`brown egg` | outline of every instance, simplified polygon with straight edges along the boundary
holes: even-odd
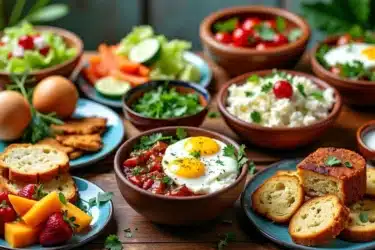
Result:
[[[59,118],[65,118],[70,117],[73,113],[76,107],[77,102],[79,97],[78,92],[74,84],[69,80],[61,76],[51,76],[46,78],[39,82],[34,91],[32,101],[33,105],[35,109],[42,113],[48,113],[55,112]]]
[[[15,140],[21,137],[24,131],[30,123],[32,118],[30,106],[28,102],[20,93],[13,91],[2,91],[0,94],[0,140],[8,141]]]

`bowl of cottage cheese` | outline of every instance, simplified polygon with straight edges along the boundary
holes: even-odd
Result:
[[[294,147],[305,145],[319,138],[320,135],[333,124],[339,113],[342,105],[341,98],[338,92],[325,82],[313,76],[304,73],[292,71],[265,70],[250,73],[242,75],[231,80],[222,88],[219,94],[218,103],[219,109],[228,125],[238,134],[243,138],[253,143],[263,147],[279,149],[296,148]]]

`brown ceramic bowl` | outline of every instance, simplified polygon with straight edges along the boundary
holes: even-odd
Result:
[[[34,29],[42,31],[48,31],[56,34],[62,37],[69,47],[75,47],[77,50],[77,55],[69,60],[57,65],[48,68],[32,71],[29,75],[36,83],[43,79],[49,76],[54,75],[61,75],[66,77],[70,76],[78,64],[83,53],[83,43],[81,39],[75,34],[69,31],[60,28],[47,26],[35,26]],[[7,72],[0,72],[0,85],[5,84],[10,82],[10,74]],[[0,36],[2,36],[2,33],[0,33]]]
[[[261,76],[269,75],[273,70],[265,70],[252,72],[239,76],[226,83],[219,93],[218,96],[218,106],[221,113],[228,126],[239,135],[243,139],[262,147],[276,149],[293,149],[297,147],[305,145],[319,138],[329,127],[333,125],[339,114],[342,106],[342,102],[339,93],[335,89],[336,102],[331,112],[328,117],[311,125],[307,126],[292,128],[271,128],[249,123],[238,118],[228,112],[226,108],[227,104],[226,103],[228,92],[228,87],[234,84],[242,85],[248,77],[254,74]],[[290,74],[302,76],[310,79],[322,89],[330,87],[327,83],[311,75],[294,71],[282,70]]]
[[[297,15],[286,10],[277,8],[261,6],[252,6],[240,6],[225,9],[215,12],[203,20],[200,26],[200,36],[204,49],[204,53],[210,57],[227,71],[230,75],[235,76],[256,70],[278,68],[289,68],[294,67],[304,52],[311,33],[310,28],[306,21]],[[223,44],[215,40],[212,28],[214,23],[218,21],[227,19],[233,17],[253,17],[264,19],[274,18],[278,16],[283,17],[287,23],[287,31],[296,28],[302,29],[302,35],[295,41],[286,45],[271,48],[261,51],[250,48],[242,48],[229,45]]]
[[[314,74],[334,87],[339,91],[342,96],[344,102],[351,105],[360,106],[375,106],[375,87],[374,82],[361,80],[354,80],[346,78],[341,77],[333,73],[326,69],[317,61],[316,57],[316,53],[319,48],[324,44],[333,45],[338,41],[339,36],[331,36],[326,39],[313,48],[311,55],[311,63]]]
[[[141,134],[126,141],[117,151],[114,162],[114,166],[117,183],[120,191],[127,203],[135,210],[153,222],[157,223],[173,225],[183,225],[194,224],[198,222],[211,220],[215,218],[233,205],[240,195],[244,187],[248,170],[248,166],[244,165],[236,181],[227,187],[213,193],[199,196],[181,197],[174,197],[151,193],[138,187],[130,182],[123,173],[123,163],[129,156],[135,144],[139,141],[142,136],[149,135],[156,133],[162,133],[165,135],[175,135],[177,127],[164,127],[140,133]],[[189,136],[207,136],[221,141],[226,144],[232,144],[239,151],[239,146],[236,142],[229,138],[214,132],[194,127],[180,127],[185,129]]]
[[[364,139],[365,134],[369,132],[370,131],[374,131],[375,133],[375,120],[371,120],[373,121],[370,121],[361,126],[357,131],[356,136],[358,149],[361,154],[366,158],[366,160],[374,161],[375,159],[375,149],[372,149],[365,144]]]
[[[208,106],[210,102],[210,95],[208,91],[200,86],[199,85],[183,81],[173,80],[168,81],[168,87],[176,88],[176,91],[183,93],[198,93],[200,97],[200,103],[204,108],[199,112],[195,114],[181,117],[173,118],[160,119],[156,118],[152,118],[144,116],[134,111],[131,107],[144,93],[157,88],[165,84],[165,80],[155,80],[138,86],[133,88],[124,95],[123,100],[123,109],[125,116],[137,129],[142,130],[146,130],[160,127],[171,126],[190,126],[199,127],[203,122],[206,115],[208,111]]]

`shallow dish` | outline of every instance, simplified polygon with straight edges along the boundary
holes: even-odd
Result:
[[[331,112],[328,117],[317,122],[311,125],[301,127],[289,128],[279,128],[275,127],[271,128],[249,123],[238,118],[228,112],[226,107],[227,105],[228,88],[233,84],[243,84],[249,76],[254,75],[264,76],[272,73],[272,70],[265,70],[252,72],[239,76],[231,80],[223,86],[218,95],[218,107],[224,119],[230,128],[238,134],[239,134],[241,138],[262,147],[276,149],[293,149],[293,148],[305,145],[315,140],[319,139],[320,135],[324,133],[334,122],[337,118],[340,112],[342,105],[341,98],[338,92],[335,90],[336,101]],[[330,87],[327,83],[311,75],[295,71],[281,70],[289,74],[302,76],[312,80],[316,84],[323,89]]]
[[[87,154],[80,157],[76,159],[70,161],[70,165],[71,169],[79,168],[98,161],[102,159],[115,150],[121,143],[125,133],[123,122],[119,116],[115,112],[108,108],[100,104],[90,101],[86,99],[80,98],[78,102],[77,107],[73,115],[73,117],[77,118],[97,116],[102,117],[107,119],[107,131],[104,133],[102,141],[103,141],[103,148],[99,151],[95,153],[91,154]],[[0,141],[0,152],[4,151],[4,150],[8,145],[7,143]]]
[[[311,33],[309,26],[304,19],[295,14],[283,9],[261,6],[238,6],[217,11],[204,19],[200,25],[200,36],[205,53],[226,70],[230,75],[235,76],[251,71],[263,69],[280,68],[291,68],[297,63],[304,52]],[[229,18],[235,16],[256,16],[262,18],[275,18],[277,15],[282,17],[286,20],[288,29],[297,27],[302,30],[302,36],[295,41],[287,45],[268,49],[261,51],[249,48],[245,48],[235,47],[223,44],[215,40],[212,30],[213,24],[222,19]]]
[[[104,96],[97,92],[93,86],[81,76],[79,78],[77,83],[79,88],[86,96],[95,101],[114,108],[122,108],[122,103],[121,99],[112,99]],[[191,52],[185,52],[184,56],[185,60],[191,63],[200,70],[201,77],[200,81],[198,85],[204,88],[208,87],[212,79],[212,72],[210,68],[206,62],[199,56]]]
[[[366,160],[370,160],[371,161],[375,160],[375,150],[367,146],[364,141],[364,135],[370,131],[374,131],[371,133],[375,133],[375,120],[371,120],[360,127],[357,131],[356,135],[357,145],[358,149],[362,156],[366,158]]]
[[[140,188],[131,183],[125,176],[123,172],[123,161],[127,159],[135,144],[139,141],[142,136],[149,135],[156,133],[162,133],[166,135],[175,135],[177,127],[164,127],[162,128],[147,131],[126,141],[119,149],[116,154],[114,162],[114,166],[117,183],[119,189],[124,198],[132,208],[150,220],[157,223],[175,225],[186,225],[214,219],[228,208],[230,208],[238,198],[242,191],[246,181],[248,167],[244,165],[239,175],[234,183],[214,193],[199,196],[177,197],[154,194],[149,191]],[[189,127],[181,127],[187,132],[188,136],[207,136],[221,141],[228,145],[231,144],[239,151],[239,145],[231,139],[220,134],[199,128]]]
[[[266,237],[272,241],[282,246],[294,249],[311,249],[330,250],[334,249],[347,250],[358,250],[375,249],[375,242],[359,243],[350,242],[336,239],[327,245],[316,247],[309,247],[296,244],[293,242],[288,232],[288,226],[275,223],[260,216],[253,211],[251,207],[251,195],[264,181],[280,170],[296,170],[296,166],[302,159],[295,159],[293,160],[287,160],[278,162],[272,165],[255,175],[247,184],[244,191],[241,196],[241,205],[245,213],[249,219],[260,232]]]
[[[94,239],[104,230],[106,226],[109,222],[112,216],[113,210],[113,206],[112,202],[107,202],[99,207],[95,206],[90,211],[93,219],[90,225],[91,227],[90,231],[84,234],[74,235],[72,239],[66,244],[62,246],[45,248],[40,245],[34,245],[30,247],[24,248],[14,248],[10,247],[4,239],[0,239],[0,248],[13,250],[18,249],[36,249],[65,250],[75,248],[85,244],[90,241]],[[88,201],[91,198],[96,197],[98,193],[105,193],[102,189],[96,185],[88,181],[78,177],[73,177],[77,187],[81,201],[82,200]]]

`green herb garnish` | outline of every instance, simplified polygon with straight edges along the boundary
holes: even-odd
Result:
[[[201,155],[199,151],[194,151],[189,154],[195,158],[200,158]]]
[[[141,174],[142,170],[142,168],[138,166],[136,167],[134,167],[131,171],[133,176],[137,176]]]
[[[236,160],[238,164],[238,168],[240,168],[248,162],[248,159],[245,150],[246,146],[242,144],[239,149],[236,156],[235,150],[236,151],[234,146],[229,144],[224,149],[224,156],[230,157]]]
[[[177,128],[176,130],[176,138],[175,138],[172,136],[165,136],[164,137],[162,133],[155,133],[148,136],[142,136],[139,141],[134,147],[135,150],[144,150],[149,148],[153,146],[156,142],[160,141],[164,141],[168,143],[172,143],[176,142],[176,139],[180,140],[186,138],[187,134],[186,130],[182,128]]]
[[[223,21],[216,22],[214,25],[214,30],[217,32],[232,32],[236,27],[239,20],[238,18],[230,18],[230,19]]]
[[[112,250],[122,250],[123,248],[122,244],[119,239],[117,235],[112,234],[112,235],[107,236],[106,240],[104,245],[105,249]]]
[[[256,111],[252,111],[254,112],[251,112],[250,116],[252,121],[255,123],[259,123],[258,124],[262,122],[260,121],[262,121],[260,112]]]
[[[314,92],[313,92],[309,95],[311,96],[317,100],[320,101],[324,100],[324,97],[322,92],[318,91]]]
[[[352,168],[353,167],[351,162],[347,161],[345,162],[344,163],[345,167],[350,168]]]
[[[365,223],[369,221],[368,214],[369,213],[364,212],[360,212],[359,217],[360,221],[363,223]]]
[[[62,204],[66,205],[67,203],[67,201],[63,193],[59,192],[59,199]]]
[[[330,49],[329,45],[325,44],[323,44],[323,45],[319,47],[316,53],[316,58],[317,60],[323,67],[328,68],[330,67],[328,63],[327,62],[324,57],[325,55]]]
[[[342,165],[341,164],[342,162],[337,157],[333,156],[328,156],[328,157],[325,162],[325,165],[330,166]]]
[[[285,31],[286,27],[286,24],[285,19],[279,16],[277,16],[275,21],[276,23],[276,30],[281,33]]]
[[[169,177],[168,176],[164,176],[161,181],[163,181],[161,182],[168,185],[172,185],[173,184],[173,180]]]
[[[269,82],[267,83],[263,85],[262,84],[261,90],[262,92],[267,93],[271,90],[273,86],[271,82]]]
[[[259,83],[260,79],[261,78],[257,75],[254,74],[252,75],[249,77],[248,76],[247,82],[252,82]]]
[[[302,96],[306,98],[307,96],[304,89],[304,85],[299,83],[298,85],[297,83],[297,88],[299,92]]]
[[[254,162],[252,161],[250,161],[248,165],[249,165],[249,169],[247,170],[249,170],[249,174],[252,175],[256,172],[256,166]]]
[[[254,95],[255,94],[251,91],[246,91],[245,93],[246,97],[250,97]]]
[[[289,42],[293,42],[297,40],[298,38],[302,36],[302,34],[303,34],[301,29],[297,28],[295,28],[291,30],[288,34],[288,40]]]
[[[177,128],[176,131],[176,135],[179,140],[181,140],[187,137],[187,133],[185,129],[181,128]]]
[[[215,161],[216,163],[223,166],[224,164],[224,162],[219,159]]]
[[[273,41],[276,34],[276,33],[273,29],[268,27],[264,25],[260,25],[256,27],[256,31],[257,30],[259,35],[262,40],[267,41]]]
[[[208,114],[208,117],[211,118],[216,118],[220,117],[220,113],[212,111],[211,110]]]

